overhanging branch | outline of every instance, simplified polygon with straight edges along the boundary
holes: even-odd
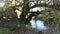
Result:
[[[55,9],[59,11],[60,11],[60,5],[56,4],[50,5],[44,3],[42,4],[36,4],[33,6],[29,8],[32,9],[30,8],[40,7],[46,7]]]

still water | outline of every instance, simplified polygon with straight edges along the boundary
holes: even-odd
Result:
[[[40,20],[35,20],[33,18],[30,22],[32,26],[33,29],[42,30],[46,30],[48,28],[44,25],[44,21]]]

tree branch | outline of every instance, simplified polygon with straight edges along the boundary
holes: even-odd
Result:
[[[32,9],[30,8],[41,7],[46,7],[55,9],[59,11],[60,11],[60,5],[58,4],[49,5],[44,3],[42,4],[36,4],[33,6],[29,8]]]
[[[34,16],[36,16],[40,14],[40,12],[29,12],[31,13],[28,17],[27,19],[26,17],[26,23],[25,24],[29,22],[32,18]]]
[[[23,0],[24,2],[24,4],[22,8],[22,12],[20,16],[20,21],[23,25],[25,23],[26,19],[27,18],[25,18],[28,13],[30,9],[29,8],[29,3],[25,3],[29,1],[30,0]]]

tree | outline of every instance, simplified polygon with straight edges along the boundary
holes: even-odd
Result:
[[[23,0],[23,4],[22,11],[20,12],[22,12],[20,16],[20,22],[22,23],[26,23],[26,21],[30,21],[34,15],[35,16],[36,16],[40,14],[37,10],[37,12],[30,12],[30,9],[37,7],[45,7],[45,9],[49,11],[50,14],[50,9],[50,8],[54,10],[60,11],[58,10],[60,10],[59,6],[60,8],[60,6],[56,0],[48,0],[50,1],[46,0],[46,1],[43,0],[44,3],[43,4],[41,0],[34,0],[36,1],[32,0],[34,1],[28,0]],[[33,2],[31,3],[36,2],[33,6],[29,6],[29,3]],[[26,15],[28,15],[28,13],[32,13],[27,17],[26,19]],[[49,9],[49,10],[47,9],[48,7]],[[40,2],[39,3],[39,1],[40,1]],[[48,3],[47,4],[47,2],[48,2]]]
[[[19,18],[20,23],[22,23],[25,24],[28,23],[32,19],[33,16],[38,16],[38,15],[42,15],[43,14],[44,15],[43,17],[46,16],[45,13],[46,12],[46,15],[48,13],[48,15],[49,15],[47,18],[51,18],[49,16],[51,16],[51,12],[55,11],[55,12],[57,11],[58,12],[60,11],[60,4],[59,3],[60,3],[60,1],[58,0],[57,2],[56,0],[43,0],[43,1],[42,0],[5,0],[5,5],[2,10],[0,10],[0,13],[2,11],[3,15],[7,17],[7,16],[11,16],[12,17],[14,15],[14,17],[18,17],[16,16],[16,12],[15,12],[17,10],[21,12],[20,18]],[[34,9],[34,8],[39,7],[39,10],[38,10],[34,12],[33,10],[31,11],[31,9]],[[40,9],[42,6],[44,9],[43,10]],[[39,10],[41,10],[40,12]],[[8,15],[6,13],[8,13]],[[40,16],[41,18],[42,16]],[[14,13],[15,13],[15,16]],[[3,11],[2,10],[3,10]],[[4,14],[5,14],[5,15]],[[13,14],[13,15],[12,14]],[[7,16],[6,16],[7,15]],[[9,17],[10,18],[10,17]],[[49,20],[49,19],[48,19]],[[28,22],[27,21],[28,21]]]
[[[10,4],[10,6],[8,7],[13,8],[14,11],[15,11],[17,10],[21,12],[20,18],[19,19],[20,19],[20,23],[25,24],[27,23],[27,21],[30,21],[32,19],[33,16],[37,16],[43,13],[41,13],[45,11],[46,12],[47,11],[49,13],[49,15],[51,14],[50,12],[52,11],[60,11],[60,4],[59,4],[60,1],[58,0],[57,2],[56,0],[11,0],[11,2],[10,2],[11,4]],[[34,11],[30,11],[32,9],[37,7],[45,7],[45,9],[43,10],[40,9],[41,11],[38,10],[35,12]],[[58,1],[59,1],[59,2]],[[9,3],[9,2],[8,2]],[[11,3],[12,2],[12,3]],[[21,8],[21,9],[20,9]],[[52,9],[53,9],[53,10]],[[30,13],[30,14],[29,14]],[[29,15],[28,14],[29,14]],[[26,17],[27,17],[27,18]]]
[[[60,21],[58,19],[59,19],[59,15],[57,13],[60,13],[59,11],[60,11],[60,1],[59,0],[6,0],[6,3],[4,7],[4,9],[0,10],[0,11],[2,11],[2,13],[0,12],[1,16],[3,16],[2,18],[5,16],[7,18],[7,21],[10,18],[10,19],[14,19],[18,17],[16,16],[16,12],[15,12],[17,10],[21,12],[20,18],[18,18],[20,22],[20,24],[22,24],[21,27],[25,27],[25,26],[28,22],[30,22],[31,19],[32,19],[33,16],[36,17],[37,16],[38,17],[39,16],[41,20],[42,19],[46,21],[47,20],[47,22],[51,23],[52,21],[51,20],[56,20],[54,22]],[[31,11],[31,9],[34,9],[34,8],[39,7],[39,10],[36,11],[33,11],[33,10]],[[42,8],[41,7],[43,7],[45,9],[41,10]],[[58,16],[58,17],[55,17]],[[12,17],[12,18],[9,17]],[[3,11],[2,11],[3,10]],[[40,10],[40,11],[39,10]],[[3,13],[3,14],[2,14]],[[6,13],[7,13],[7,14]],[[40,16],[39,15],[40,15]],[[1,17],[0,18],[1,18]],[[58,19],[57,18],[58,18]]]

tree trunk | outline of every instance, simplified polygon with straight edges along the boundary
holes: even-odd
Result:
[[[22,8],[22,14],[20,16],[20,23],[22,27],[25,27],[26,18],[25,18],[28,13],[30,9],[29,8],[29,0],[23,0],[24,4]]]

